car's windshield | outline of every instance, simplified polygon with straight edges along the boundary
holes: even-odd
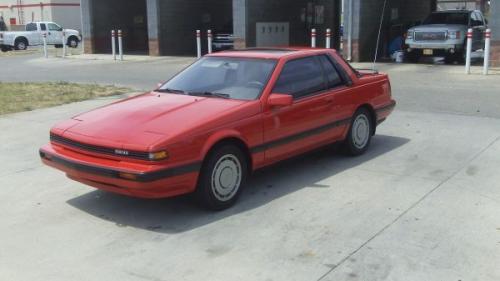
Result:
[[[460,12],[462,13],[434,13],[429,16],[423,23],[426,24],[454,24],[467,25],[469,17],[467,13],[466,13]]]
[[[275,66],[277,60],[222,57],[206,57],[195,63],[180,73],[172,79],[160,87],[159,91],[197,95],[247,100],[253,100],[258,98],[266,85]]]

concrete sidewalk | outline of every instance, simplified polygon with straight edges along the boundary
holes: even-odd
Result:
[[[59,172],[41,165],[38,156],[38,148],[48,141],[48,130],[52,124],[75,114],[114,101],[108,98],[0,117],[0,160],[3,168],[0,174],[0,212],[2,216],[0,227],[0,280],[84,280],[105,278],[109,280],[348,280],[475,280],[500,280],[500,195],[498,167],[500,163],[500,119],[440,114],[397,110],[379,129],[368,154],[357,158],[342,157],[329,148],[258,172],[252,179],[236,207],[222,212],[214,213],[201,210],[192,204],[189,197],[153,201],[130,198],[98,191],[67,179]]]

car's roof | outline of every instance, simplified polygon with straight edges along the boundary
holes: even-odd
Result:
[[[282,48],[252,48],[236,50],[225,51],[213,53],[206,56],[213,57],[232,57],[249,58],[272,59],[280,59],[284,57],[290,56],[294,56],[309,55],[319,53],[323,53],[326,49],[317,48],[299,47],[286,47]]]

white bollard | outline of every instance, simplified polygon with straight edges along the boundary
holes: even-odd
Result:
[[[483,75],[488,75],[489,69],[490,52],[491,42],[491,31],[490,29],[486,29],[485,34],[485,41],[484,58]]]
[[[212,31],[210,30],[207,31],[208,47],[208,53],[211,54],[212,52],[212,38],[213,40]]]
[[[472,43],[473,31],[472,29],[468,29],[467,34],[466,58],[465,71],[466,74],[470,74],[471,61]]]
[[[331,29],[329,28],[327,29],[326,30],[326,48],[329,49],[331,48]]]
[[[116,60],[116,45],[115,34],[115,30],[112,30],[111,33],[111,39],[112,51],[113,59]]]
[[[125,60],[123,58],[123,40],[122,31],[120,30],[118,30],[118,41],[119,55],[120,61],[121,61]]]
[[[201,32],[200,30],[196,30],[196,36],[197,52],[197,58],[200,58],[201,56]]]
[[[42,36],[43,41],[43,45],[44,57],[47,58],[48,58],[47,42],[47,33],[43,33],[43,38]]]
[[[67,49],[66,34],[64,30],[62,33],[62,45],[63,47],[62,58],[65,58],[66,56]]]
[[[316,29],[312,29],[311,32],[311,46],[312,48],[316,48]]]

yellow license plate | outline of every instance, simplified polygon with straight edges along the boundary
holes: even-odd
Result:
[[[433,50],[431,49],[424,49],[423,52],[424,55],[433,55]]]

